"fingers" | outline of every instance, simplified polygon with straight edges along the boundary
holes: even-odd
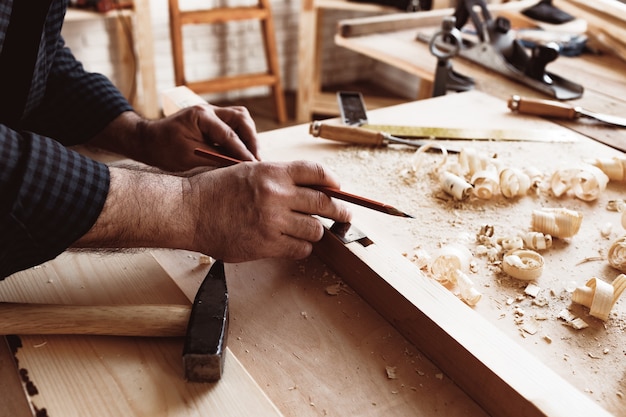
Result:
[[[254,161],[259,160],[256,130],[254,122],[246,108],[241,106],[223,107],[214,107],[212,109],[216,117],[201,117],[199,120],[199,129],[209,135],[210,144],[216,144],[223,148],[226,154],[241,160],[250,161]]]

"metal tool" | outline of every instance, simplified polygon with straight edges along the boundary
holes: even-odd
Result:
[[[336,95],[342,121],[345,126],[329,125],[323,124],[318,121],[314,121],[310,126],[309,132],[312,136],[349,143],[372,146],[385,146],[391,143],[395,143],[420,148],[428,144],[428,149],[438,150],[441,151],[442,147],[429,141],[424,141],[412,139],[408,140],[404,138],[397,137],[385,131],[380,130],[376,131],[360,129],[359,127],[364,127],[368,125],[367,111],[363,97],[360,92],[350,91],[338,91]],[[446,151],[450,153],[458,153],[459,151],[455,149],[448,149],[446,146]]]
[[[586,110],[581,107],[555,101],[529,98],[524,98],[514,94],[508,101],[508,106],[512,111],[525,114],[531,114],[548,117],[574,120],[582,117],[586,117],[592,119],[614,126],[626,128],[626,118],[610,115],[597,113]]]
[[[309,132],[312,136],[354,144],[372,146],[384,146],[390,143],[402,144],[419,148],[424,146],[428,146],[433,149],[442,150],[443,146],[424,140],[406,139],[394,136],[382,131],[375,131],[364,127],[335,125],[315,121],[310,124]],[[459,153],[458,149],[444,147],[448,153]]]
[[[453,15],[443,18],[441,30],[433,35],[429,43],[429,50],[437,59],[437,63],[433,87],[432,96],[435,97],[445,95],[448,90],[458,92],[471,90],[474,85],[474,80],[455,71],[452,66],[451,59],[458,54],[462,43],[462,39],[460,31],[455,27],[456,19]]]
[[[337,96],[343,126],[315,121],[311,123],[309,130],[313,136],[350,143],[377,146],[395,143],[418,147],[426,145],[431,146],[435,150],[440,150],[445,147],[446,151],[450,153],[458,153],[460,149],[434,144],[433,139],[516,141],[557,142],[574,142],[578,139],[565,129],[552,130],[547,134],[545,130],[535,129],[523,129],[473,128],[461,128],[418,126],[369,124],[363,96],[359,92],[347,91],[338,91]]]
[[[484,0],[458,0],[454,15],[456,19],[456,27],[461,30],[470,18],[475,31],[475,37],[471,37],[469,31],[465,32],[459,55],[465,58],[558,99],[562,100],[579,98],[583,93],[582,86],[557,75],[546,70],[546,66],[559,56],[559,47],[557,43],[551,42],[535,45],[530,54],[526,50],[521,41],[516,37],[509,20],[503,17],[493,19]],[[418,40],[430,43],[431,37],[418,33]]]
[[[192,382],[213,382],[220,379],[224,369],[225,351],[228,333],[229,316],[228,295],[223,261],[216,260],[211,267],[207,275],[196,294],[187,330],[183,352],[183,361],[186,379]]]
[[[192,306],[184,305],[120,305],[98,306],[52,305],[13,303],[0,303],[0,334],[78,334],[124,336],[172,337],[186,336],[183,354],[184,374],[190,382],[213,382],[219,380],[223,372],[228,325],[228,295],[223,263],[217,260],[200,286]]]

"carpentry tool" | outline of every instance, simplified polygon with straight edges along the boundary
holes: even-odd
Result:
[[[432,37],[429,43],[429,51],[437,58],[437,62],[433,86],[432,97],[444,96],[448,90],[458,92],[463,91],[467,91],[473,88],[474,82],[472,78],[460,74],[454,70],[450,61],[459,51],[462,43],[461,32],[455,27],[456,19],[454,16],[448,16],[443,19],[441,30]],[[440,39],[446,42],[439,42]]]
[[[183,358],[185,377],[192,382],[210,382],[217,381],[223,373],[224,357],[228,326],[228,297],[223,262],[215,261],[199,288],[192,307],[185,305],[123,305],[89,306],[11,303],[0,303],[0,334],[78,334],[124,336],[177,337],[185,335]]]
[[[435,144],[431,141],[409,140],[394,136],[387,132],[360,129],[361,126],[367,126],[368,121],[366,108],[362,93],[353,91],[338,91],[336,95],[340,112],[341,120],[345,126],[339,126],[335,125],[329,126],[325,125],[318,121],[311,122],[309,132],[312,136],[349,143],[361,145],[376,146],[385,146],[390,143],[402,144],[419,148],[428,145],[428,149],[435,149],[443,152],[442,146]],[[445,148],[448,153],[458,153],[458,150]]]
[[[229,321],[228,294],[223,261],[216,260],[211,267],[207,275],[196,294],[187,330],[183,352],[183,361],[186,379],[193,382],[213,382],[220,379],[224,369],[225,353]]]
[[[109,305],[87,306],[16,303],[4,303],[0,304],[0,334],[17,334],[22,335],[39,334],[81,334],[127,336],[172,337],[184,336],[191,311],[191,306],[183,305]]]
[[[456,28],[461,29],[471,17],[476,37],[464,36],[462,46],[459,51],[459,55],[467,59],[561,100],[579,98],[583,92],[582,86],[550,72],[546,71],[546,66],[559,57],[559,47],[557,43],[551,42],[535,45],[530,54],[526,50],[511,28],[511,24],[509,20],[501,16],[493,19],[484,0],[458,0],[454,15],[456,19]],[[418,34],[418,40],[430,43],[431,37],[424,34]],[[469,35],[469,31],[465,31],[464,35]]]
[[[513,95],[508,101],[508,106],[512,111],[525,114],[531,114],[548,117],[574,120],[582,117],[586,117],[592,119],[611,125],[626,128],[626,118],[610,115],[597,113],[586,110],[581,107],[555,101],[529,98],[523,98],[517,95]]]
[[[308,188],[314,189],[332,197],[374,210],[388,214],[401,217],[413,218],[413,216],[403,212],[394,207],[387,204],[372,200],[330,187],[314,185],[307,185]],[[229,157],[206,149],[196,148],[194,153],[207,159],[222,167],[234,165],[243,162],[234,158]]]
[[[385,132],[372,130],[364,127],[335,125],[323,123],[319,121],[313,121],[310,125],[309,132],[312,136],[359,145],[378,146],[384,146],[390,143],[403,144],[420,148],[424,146],[428,146],[438,150],[445,148],[446,152],[451,153],[458,153],[459,150],[452,148],[444,147],[438,144],[434,144],[425,140],[414,140],[397,137]]]
[[[574,142],[578,140],[566,130],[559,129],[547,131],[538,129],[467,128],[433,127],[372,124],[368,123],[368,119],[362,95],[358,92],[338,91],[337,96],[342,121],[345,126],[323,123],[319,121],[312,122],[310,126],[310,132],[313,136],[350,143],[378,146],[391,142],[406,144],[419,147],[428,145],[440,150],[444,148],[450,153],[458,153],[459,149],[452,148],[442,145],[434,145],[432,140],[415,140],[421,139],[485,140],[506,141],[566,142]]]

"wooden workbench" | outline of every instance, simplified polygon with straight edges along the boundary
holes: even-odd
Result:
[[[15,355],[24,380],[38,392],[27,396],[16,383],[16,368],[2,367],[11,397],[2,399],[7,411],[28,402],[49,415],[152,415],[195,416],[219,410],[220,415],[267,415],[306,416],[333,415],[386,416],[427,415],[487,415],[481,408],[415,346],[405,325],[420,322],[417,317],[404,322],[394,321],[389,302],[360,288],[358,293],[345,283],[352,277],[338,275],[315,255],[304,261],[267,260],[226,266],[232,303],[229,347],[233,357],[226,367],[227,378],[214,385],[185,384],[179,362],[182,339],[167,340],[76,336],[23,336]],[[622,298],[606,324],[589,316],[584,308],[570,305],[567,290],[571,284],[580,285],[593,275],[610,281],[617,273],[597,258],[610,242],[597,231],[607,223],[615,224],[611,238],[622,233],[616,213],[604,210],[608,199],[623,198],[624,184],[612,184],[597,202],[584,203],[567,196],[558,200],[542,194],[514,200],[456,202],[442,195],[428,172],[442,156],[427,154],[419,181],[406,181],[400,171],[415,158],[413,148],[361,149],[309,137],[307,124],[261,134],[261,153],[268,160],[312,159],[330,165],[342,179],[343,189],[393,204],[418,217],[410,221],[355,207],[354,224],[367,233],[380,249],[396,255],[395,271],[417,271],[404,285],[427,302],[441,302],[440,314],[458,310],[464,314],[447,318],[449,327],[464,326],[467,342],[480,347],[483,336],[491,344],[482,349],[500,355],[498,348],[524,351],[518,357],[503,355],[504,365],[523,376],[528,355],[536,358],[529,370],[538,372],[527,381],[542,389],[542,376],[554,373],[565,389],[572,385],[577,398],[559,398],[557,393],[534,401],[576,404],[581,398],[616,415],[624,415],[625,371],[623,340],[626,304]],[[117,302],[183,303],[192,297],[206,271],[197,254],[174,250],[119,254],[67,254],[48,264],[19,273],[0,283],[0,300],[93,304]],[[527,228],[532,208],[558,204],[582,211],[586,219],[579,235],[558,245],[546,255],[547,270],[538,282],[549,298],[549,307],[539,307],[523,294],[524,285],[500,274],[480,257],[477,270],[471,276],[484,296],[472,310],[433,281],[425,280],[417,268],[408,268],[416,248],[433,253],[446,242],[461,241],[470,244],[480,225],[491,222],[498,231]],[[466,127],[481,125],[543,129],[547,135],[565,128],[541,119],[510,114],[503,101],[475,91],[372,111],[371,123],[408,123]],[[455,146],[471,146],[497,155],[505,162],[519,167],[531,163],[547,173],[555,166],[555,153],[575,164],[584,158],[618,155],[617,151],[572,132],[572,143],[486,142],[454,142]],[[528,318],[544,314],[538,334],[522,333],[515,319],[515,308],[524,309]],[[553,312],[567,307],[591,325],[580,332],[563,325]],[[1,364],[10,364],[13,355],[5,349]],[[473,323],[489,330],[472,336]],[[470,365],[450,359],[459,371]],[[497,384],[483,387],[498,397]],[[626,104],[622,101],[618,110],[626,113]],[[424,340],[417,342],[433,350]]]

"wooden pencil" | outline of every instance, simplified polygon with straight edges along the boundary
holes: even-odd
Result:
[[[412,218],[414,217],[390,205],[349,193],[338,189],[325,186],[313,185],[307,185],[307,187],[322,192],[330,197],[335,198],[364,207],[391,215],[402,217]],[[193,152],[197,155],[205,158],[222,167],[234,165],[243,162],[237,159],[229,157],[213,151],[201,148],[196,148]]]

